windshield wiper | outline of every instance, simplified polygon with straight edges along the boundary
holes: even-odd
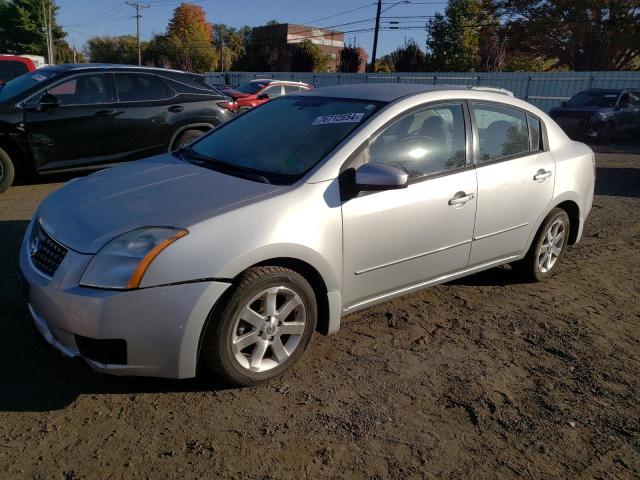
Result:
[[[196,161],[204,164],[218,171],[235,174],[236,176],[251,180],[258,181],[267,184],[271,184],[271,181],[267,177],[255,170],[248,167],[245,167],[214,159],[205,155],[196,152],[190,147],[185,147],[177,151],[181,158],[190,161]]]

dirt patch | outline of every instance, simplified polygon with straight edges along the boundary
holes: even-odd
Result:
[[[545,284],[518,284],[508,268],[499,268],[386,303],[346,318],[340,333],[332,337],[315,336],[305,357],[294,371],[269,384],[249,389],[224,389],[207,377],[185,381],[109,377],[94,373],[81,362],[65,359],[42,341],[30,321],[15,282],[17,250],[27,220],[42,197],[60,184],[19,186],[0,196],[0,473],[7,478],[101,478],[114,477],[211,478],[589,478],[639,478],[640,469],[640,154],[599,154],[597,194],[582,243],[570,249],[557,276]]]

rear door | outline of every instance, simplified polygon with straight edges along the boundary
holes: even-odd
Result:
[[[117,127],[119,147],[119,155],[123,161],[143,158],[168,151],[175,124],[188,120],[188,112],[184,105],[180,103],[180,96],[159,76],[148,73],[126,72],[115,72],[118,107]]]
[[[503,104],[470,102],[474,127],[474,136],[477,140],[474,146],[478,187],[476,219],[469,265],[474,266],[518,255],[522,253],[539,217],[553,197],[555,173],[555,162],[550,152],[545,148],[542,122],[538,118],[522,110]]]
[[[24,117],[27,136],[38,170],[52,170],[97,165],[111,162],[117,149],[117,140],[115,122],[116,111],[115,107],[113,79],[112,74],[98,73],[85,73],[66,78],[55,83],[27,100],[24,105]],[[40,98],[46,92],[58,98],[61,104],[56,107],[41,108],[38,103]]]

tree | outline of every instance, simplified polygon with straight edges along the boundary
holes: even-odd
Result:
[[[495,8],[491,0],[449,0],[444,14],[436,13],[433,19],[427,21],[427,50],[430,69],[437,71],[474,71],[480,63],[481,56],[480,49],[480,30],[483,25],[497,22],[495,15]]]
[[[307,39],[300,43],[289,45],[290,59],[290,70],[294,72],[324,72],[328,70],[330,60],[329,56],[323,53],[318,46]]]
[[[359,69],[363,62],[361,55],[360,49],[354,44],[348,44],[341,50],[339,60],[338,71],[348,73],[355,73],[359,71]]]
[[[89,38],[85,47],[85,52],[92,62],[97,63],[137,64],[137,48],[136,37],[129,35],[118,36],[120,37],[104,36],[96,36]],[[143,53],[146,48],[146,43],[142,43]]]
[[[487,72],[498,72],[503,69],[505,62],[505,53],[506,55],[505,41],[500,36],[497,26],[483,26],[481,29],[479,51],[479,70]]]
[[[581,71],[588,70],[616,70],[637,68],[640,51],[640,5],[637,0],[501,0],[500,5],[508,19],[506,23],[506,36],[511,47],[509,53],[514,54],[526,53],[530,56],[555,59],[555,67]]]
[[[173,67],[185,70],[200,72],[211,71],[214,67],[216,59],[216,53],[212,43],[213,25],[206,20],[203,8],[197,5],[183,3],[176,8],[168,26],[166,38],[160,38],[153,46],[161,51],[155,50],[151,52],[169,58]]]
[[[0,52],[7,52],[27,54],[47,55],[47,46],[44,25],[43,0],[1,0],[0,5]],[[56,22],[56,17],[59,7],[52,1],[51,17],[52,21],[52,35],[55,47],[60,47],[63,58],[70,49],[64,40],[66,34]]]
[[[424,53],[413,39],[405,40],[404,46],[400,47],[389,55],[394,71],[399,72],[409,72],[424,71],[426,63],[426,58]]]

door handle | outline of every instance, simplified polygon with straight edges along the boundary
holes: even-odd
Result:
[[[474,198],[474,193],[466,194],[465,192],[461,191],[455,194],[450,200],[449,198],[448,204],[452,206],[461,205],[463,205]]]
[[[183,111],[184,109],[184,107],[180,105],[175,105],[168,107],[168,109],[167,110],[173,113],[178,113]]]
[[[122,112],[117,111],[113,110],[102,110],[95,113],[94,116],[99,117],[114,117],[122,113]]]
[[[550,171],[545,171],[544,169],[540,169],[534,177],[533,176],[534,181],[542,182],[543,181],[547,178],[548,178],[552,176],[552,172]]]

